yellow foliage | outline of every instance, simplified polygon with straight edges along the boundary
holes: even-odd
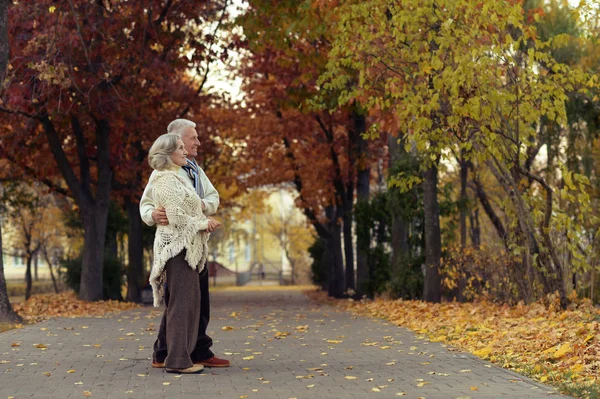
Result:
[[[481,358],[486,358],[490,356],[490,355],[493,351],[493,349],[489,347],[487,347],[482,349],[474,351],[473,354]]]
[[[566,342],[554,353],[552,357],[555,359],[559,359],[563,357],[572,351],[572,348],[569,342]]]
[[[326,293],[308,292],[308,295],[362,315],[385,318],[392,323],[429,336],[432,341],[444,342],[503,366],[531,376],[541,381],[554,384],[569,383],[593,384],[600,379],[600,369],[597,362],[600,354],[600,310],[592,305],[589,300],[579,301],[565,311],[552,306],[547,306],[540,302],[528,305],[521,303],[515,306],[502,305],[483,300],[470,303],[451,302],[436,304],[414,301],[377,299],[370,301],[334,300],[326,297]]]

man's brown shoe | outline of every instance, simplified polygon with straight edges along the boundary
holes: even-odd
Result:
[[[229,367],[230,365],[230,361],[228,360],[219,358],[215,356],[212,357],[199,362],[195,362],[194,364],[197,365],[201,365],[205,367]]]
[[[155,368],[164,368],[165,366],[164,362],[157,362],[153,361],[152,363],[152,367]]]

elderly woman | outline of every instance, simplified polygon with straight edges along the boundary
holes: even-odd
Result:
[[[186,151],[183,143],[179,136],[174,134],[163,134],[155,141],[149,152],[149,164],[155,170],[150,179],[156,208],[162,207],[166,209],[169,225],[157,225],[154,246],[154,260],[149,281],[153,289],[154,306],[159,306],[162,300],[164,283],[168,286],[169,297],[165,312],[168,353],[165,363],[166,372],[183,373],[199,373],[203,370],[203,365],[194,365],[190,356],[196,345],[200,313],[200,290],[198,282],[198,274],[203,270],[208,254],[208,218],[203,214],[201,201],[190,181],[178,175],[178,169],[186,164]]]

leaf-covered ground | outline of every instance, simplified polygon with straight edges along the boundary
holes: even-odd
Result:
[[[57,294],[35,295],[28,300],[14,305],[15,311],[28,322],[35,322],[52,317],[76,317],[101,316],[113,312],[127,310],[135,308],[139,306],[137,304],[112,300],[92,302],[83,301],[78,299],[73,291],[68,291]]]
[[[500,305],[484,301],[469,303],[452,303],[432,304],[427,302],[381,299],[360,301],[346,300],[332,300],[323,292],[308,292],[309,296],[363,315],[384,318],[396,325],[406,327],[434,342],[443,342],[451,345],[450,350],[462,349],[504,367],[509,368],[548,384],[557,386],[565,393],[581,397],[599,398],[600,370],[600,310],[586,300],[574,304],[567,310],[559,310],[556,306],[540,303],[528,305],[520,304],[516,306]]]

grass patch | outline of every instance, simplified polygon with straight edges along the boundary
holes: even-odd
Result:
[[[7,283],[7,292],[9,297],[16,297],[25,296],[26,290],[26,282],[22,281],[13,281],[9,280]],[[32,295],[37,294],[54,293],[54,288],[53,284],[51,280],[42,280],[38,281],[32,281]],[[61,281],[57,281],[58,288],[61,290],[65,290],[65,284]]]
[[[595,384],[568,383],[562,383],[557,386],[562,393],[579,398],[590,399],[600,399],[600,388]]]

